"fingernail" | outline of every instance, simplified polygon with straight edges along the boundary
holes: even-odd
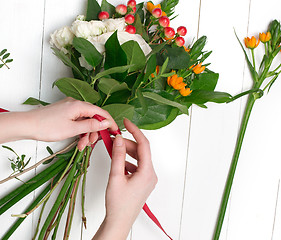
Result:
[[[104,120],[100,122],[100,127],[102,128],[106,128],[110,127],[110,122],[108,120]]]
[[[122,136],[118,134],[119,135],[116,135],[114,142],[115,145],[119,147],[123,145],[123,140]]]

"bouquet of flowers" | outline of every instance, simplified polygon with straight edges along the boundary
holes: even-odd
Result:
[[[87,14],[78,16],[72,24],[55,31],[51,36],[51,42],[53,52],[64,64],[72,69],[73,78],[62,78],[55,81],[53,85],[67,96],[99,106],[109,112],[122,130],[124,116],[132,121],[141,129],[158,129],[169,124],[180,114],[188,114],[189,107],[194,104],[206,109],[206,102],[224,103],[232,100],[232,96],[227,93],[214,91],[220,74],[214,72],[209,69],[209,63],[204,62],[212,52],[205,51],[206,37],[201,37],[193,43],[185,44],[186,27],[180,26],[175,30],[170,25],[178,0],[163,0],[161,4],[155,5],[151,2],[136,4],[135,0],[128,1],[127,5],[122,4],[115,7],[105,0],[99,5],[96,0],[88,0]],[[55,239],[62,216],[69,202],[64,239],[68,239],[71,226],[79,182],[82,181],[82,220],[86,228],[86,218],[84,212],[84,204],[86,175],[93,146],[86,147],[82,152],[77,151],[76,141],[58,153],[54,153],[49,149],[51,156],[39,162],[49,163],[53,160],[52,164],[47,168],[16,189],[0,199],[0,215],[6,211],[24,197],[48,181],[49,183],[24,212],[24,214],[16,215],[18,219],[5,234],[2,239],[8,239],[29,214],[42,205],[42,212],[50,196],[60,183],[65,180],[54,204],[42,226],[38,225],[34,238],[45,239],[52,233],[52,239]],[[45,105],[50,104],[34,98],[28,98],[24,104],[39,105]],[[12,175],[9,179],[16,177],[26,171]]]

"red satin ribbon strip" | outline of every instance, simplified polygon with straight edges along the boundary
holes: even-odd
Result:
[[[119,130],[114,132],[110,132],[107,130],[101,130],[99,133],[103,141],[110,156],[112,159],[112,154],[113,142],[110,136],[110,134],[115,135],[120,134],[121,136],[121,131]],[[152,221],[161,229],[170,240],[173,240],[165,231],[156,217],[151,211],[146,203],[145,203],[143,207],[144,212],[145,212]],[[93,117],[99,121],[101,121],[105,119],[105,118],[99,115],[96,115]],[[10,112],[6,110],[1,108],[0,108],[0,112]],[[126,172],[125,170],[126,174],[128,174],[127,170]],[[94,144],[92,147],[93,147],[96,145]]]
[[[110,156],[112,159],[112,154],[113,142],[110,136],[110,134],[114,135],[121,134],[121,131],[119,130],[115,132],[110,132],[107,130],[101,130],[99,133],[103,141]],[[161,229],[170,240],[173,240],[166,232],[163,228],[160,223],[156,217],[151,211],[147,204],[145,203],[143,207],[144,212],[145,212],[150,219]],[[94,118],[100,121],[104,120],[105,118],[99,115],[95,115]],[[125,173],[128,174],[128,173],[125,169]]]

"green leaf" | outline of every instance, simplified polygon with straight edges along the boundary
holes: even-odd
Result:
[[[192,59],[197,59],[198,56],[201,55],[203,49],[206,43],[207,39],[207,37],[205,36],[203,36],[199,38],[192,46],[189,53],[190,53]]]
[[[114,67],[125,66],[127,65],[127,58],[126,54],[120,45],[117,35],[117,31],[115,31],[106,42],[105,45],[106,53],[105,64],[104,62],[105,69],[109,69]],[[127,76],[127,72],[125,71],[122,73],[117,73],[112,75],[112,78],[117,79],[115,80],[122,81]]]
[[[258,75],[250,61],[246,52],[242,44],[237,35],[235,31],[234,30],[235,34],[235,35],[243,51],[248,65],[252,78],[256,81],[258,81]]]
[[[105,0],[102,0],[101,7],[101,11],[105,11],[109,13],[110,19],[112,16],[115,12],[115,7],[109,3]]]
[[[151,55],[147,62],[146,66],[146,70],[143,81],[144,81],[145,84],[151,74],[155,72],[156,70],[156,64],[157,66],[156,62],[157,64],[156,59],[156,54],[152,54],[154,55]]]
[[[65,54],[61,51],[55,48],[52,48],[52,51],[53,49],[55,55],[67,66],[72,68],[81,78],[82,79],[86,80],[85,77],[76,65],[72,63],[71,59]]]
[[[9,57],[10,55],[10,53],[5,54],[2,58],[3,60]]]
[[[115,80],[115,79],[106,78],[102,78],[99,80],[98,87],[104,94],[111,95],[112,93],[126,89],[128,89],[128,87],[126,83],[121,83]]]
[[[132,120],[139,128],[146,129],[157,129],[167,125],[172,121],[175,119],[178,114],[179,110],[176,108],[166,105],[160,104],[152,99],[144,98],[148,109],[144,115],[143,114],[143,108],[139,100],[140,99],[135,99],[129,103],[135,107],[135,112]]]
[[[199,77],[194,79],[191,85],[191,89],[193,90],[200,89],[204,90],[213,91],[215,88],[220,74],[211,72],[207,72],[205,73],[200,74],[197,76]]]
[[[144,3],[142,2],[143,3],[138,3],[136,6],[136,10],[135,15],[138,15],[139,16],[142,23],[144,23],[144,16],[145,18],[144,13],[143,7],[144,9]]]
[[[208,102],[223,103],[230,101],[232,97],[230,94],[223,92],[218,92],[202,90],[194,90],[189,96],[185,97],[183,102],[188,103],[203,104]]]
[[[4,65],[5,64],[0,64],[0,68],[2,68]]]
[[[40,105],[45,106],[51,104],[46,102],[45,102],[35,98],[31,97],[30,97],[22,104],[29,105]]]
[[[185,69],[189,67],[190,59],[190,55],[181,47],[182,48],[177,47],[165,46],[164,50],[161,56],[161,62],[157,64],[160,65],[162,65],[168,57],[169,58],[169,62],[168,63],[167,68],[172,69]]]
[[[126,118],[130,120],[133,118],[134,112],[134,108],[132,105],[124,104],[111,104],[103,107],[103,109],[109,112],[109,113],[113,118],[121,130],[124,128],[123,119]]]
[[[7,63],[13,62],[13,59],[8,59],[4,62]]]
[[[97,20],[98,20],[98,15],[101,11],[101,7],[100,6],[96,0],[88,0],[87,12],[86,17],[86,21]]]
[[[84,101],[92,103],[96,103],[100,98],[100,97],[99,93],[92,88],[88,83],[77,79],[71,78],[61,78],[54,83],[59,89],[62,92],[67,96],[72,97],[78,100]]]
[[[142,50],[139,45],[136,41],[131,40],[127,42],[126,42],[121,46],[127,56],[127,64],[130,65],[135,65],[128,70],[129,72],[133,72],[141,69],[145,66],[146,60],[146,58]]]
[[[54,154],[54,153],[50,147],[48,146],[47,145],[46,149],[50,155]]]
[[[151,99],[159,103],[167,105],[178,108],[180,111],[186,114],[188,114],[188,108],[186,106],[174,101],[172,101],[157,94],[158,93],[150,92],[143,92],[143,96],[147,98]]]
[[[126,71],[131,67],[133,66],[131,65],[125,65],[127,66],[114,67],[106,70],[97,74],[94,78],[94,80],[101,78],[105,76],[110,75],[114,76],[114,74],[118,73],[122,73]]]
[[[5,49],[0,52],[0,56],[1,56],[7,52],[7,49]]]
[[[76,36],[73,40],[73,44],[74,48],[84,56],[86,60],[91,66],[95,67],[98,65],[99,65],[103,58],[101,54],[97,51],[94,45],[87,40],[83,38],[78,38]]]
[[[141,17],[137,14],[135,14],[135,20],[133,24],[134,27],[135,25],[136,30],[136,34],[138,34],[142,36],[144,40],[148,42],[149,41],[149,37],[147,33],[144,28],[144,26],[142,22]]]
[[[169,61],[169,57],[167,57],[161,68],[161,74],[160,72],[161,75],[164,74],[167,68]]]
[[[143,95],[140,89],[137,89],[136,94],[137,97],[142,107],[142,113],[140,114],[144,115],[146,115],[144,114],[148,111],[148,107],[146,103]]]
[[[2,148],[4,148],[12,152],[17,155],[17,154],[12,148],[5,145],[2,145]]]

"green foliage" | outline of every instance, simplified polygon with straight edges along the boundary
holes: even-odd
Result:
[[[71,78],[61,78],[54,83],[54,85],[58,87],[60,91],[64,93],[67,96],[72,97],[78,100],[84,101],[92,103],[96,103],[100,98],[100,97],[99,93],[92,88],[88,83],[77,79]]]
[[[126,54],[120,45],[120,44],[117,37],[117,31],[115,31],[110,37],[105,44],[106,54],[105,62],[104,65],[105,69],[109,69],[115,67],[123,66],[127,65],[127,58]],[[112,77],[113,78],[120,81],[124,80],[127,74],[127,71],[126,71],[122,73],[115,73],[111,75]]]
[[[107,1],[106,0],[102,0],[101,7],[101,11],[105,11],[108,12],[110,17],[112,17],[115,12],[115,7]]]
[[[7,146],[3,145],[2,146],[2,147],[10,151],[15,154],[16,158],[8,158],[10,162],[10,165],[13,171],[13,173],[12,174],[20,172],[22,172],[26,166],[27,166],[31,159],[31,156],[26,162],[26,156],[27,155],[23,154],[20,156],[11,148]]]
[[[98,20],[98,15],[101,10],[101,8],[97,1],[95,0],[88,0],[87,12],[86,17],[86,21],[97,20]]]
[[[1,69],[4,65],[5,66],[9,69],[10,69],[8,65],[6,64],[13,62],[13,59],[9,58],[10,57],[10,53],[7,52],[7,49],[3,49],[0,53],[0,61],[3,63],[0,63],[0,67]]]
[[[51,104],[46,102],[45,102],[35,98],[31,97],[30,97],[22,104],[29,105],[40,105],[45,106]]]
[[[96,49],[94,45],[87,40],[83,38],[77,38],[77,37],[73,39],[73,45],[76,50],[83,55],[88,63],[89,64],[94,67],[98,66],[101,62],[103,58],[103,57]]]
[[[179,0],[163,0],[161,3],[161,8],[167,15],[169,17],[174,14],[174,9],[179,2]]]

